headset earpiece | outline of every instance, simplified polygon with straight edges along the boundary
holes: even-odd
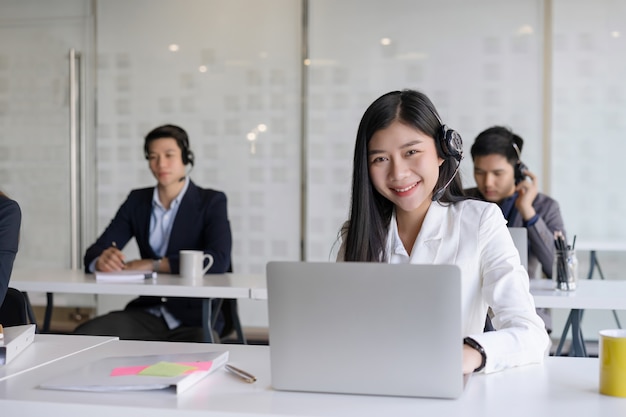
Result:
[[[525,179],[524,171],[528,171],[528,167],[521,161],[521,154],[520,150],[518,146],[515,142],[512,142],[512,145],[516,153],[517,157],[517,161],[514,166],[514,177],[516,185]]]
[[[441,145],[444,155],[452,157],[460,163],[463,157],[463,148],[462,139],[459,133],[452,129],[449,129],[446,125],[442,125],[442,132]]]
[[[194,164],[194,155],[192,151],[187,149],[184,150],[186,151],[182,153],[182,158],[184,166],[185,165],[190,164],[193,166]]]

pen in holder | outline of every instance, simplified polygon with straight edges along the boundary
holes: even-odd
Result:
[[[578,274],[578,262],[574,247],[566,244],[563,234],[560,232],[555,232],[555,252],[552,275],[555,282],[555,286],[557,290],[566,291],[572,291],[576,289],[577,278]]]

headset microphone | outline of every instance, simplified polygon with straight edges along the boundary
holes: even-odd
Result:
[[[191,167],[189,171],[186,174],[186,175],[180,178],[179,181],[180,182],[184,181],[187,176],[190,175],[191,171],[192,171],[194,166],[192,162],[191,165]]]
[[[446,184],[434,193],[432,197],[432,201],[436,201],[440,199],[443,195],[446,189],[454,179],[458,172],[460,168],[460,162],[459,162],[456,169],[455,169],[454,173],[450,179],[451,180],[448,180]]]

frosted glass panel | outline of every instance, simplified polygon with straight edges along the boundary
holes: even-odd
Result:
[[[595,2],[554,0],[553,131],[551,174],[554,180],[553,193],[560,203],[570,235],[577,234],[580,239],[626,239],[626,223],[622,214],[626,211],[626,199],[621,182],[626,144],[623,137],[626,130],[626,87],[624,83],[626,76],[626,1],[603,0]]]
[[[235,271],[261,273],[269,259],[298,259],[300,252],[299,173],[300,155],[300,2],[288,0],[255,1],[235,0],[186,0],[182,1],[154,0],[109,0],[98,2],[97,48],[98,52],[98,231],[104,229],[131,188],[155,185],[143,156],[143,137],[152,128],[165,123],[177,124],[187,130],[196,161],[191,177],[201,187],[218,189],[226,192],[234,242],[233,255]]]
[[[88,61],[92,26],[88,2],[65,0],[56,2],[33,2],[2,1],[0,23],[0,189],[18,202],[22,210],[22,225],[19,250],[14,268],[48,267],[70,267],[70,248],[69,93],[69,49],[74,48]],[[88,63],[84,61],[83,69],[89,69]],[[84,80],[90,76],[84,71]],[[84,180],[90,177],[86,172]],[[89,227],[86,218],[84,226]]]
[[[353,146],[360,117],[372,101],[388,91],[406,88],[418,89],[428,94],[438,108],[445,123],[460,132],[463,137],[466,156],[460,172],[466,186],[474,185],[469,149],[479,131],[496,124],[508,125],[525,138],[524,162],[541,178],[542,68],[542,2],[537,0],[519,1],[486,0],[482,1],[445,0],[441,1],[391,0],[383,2],[371,0],[310,0],[310,57],[308,95],[308,176],[307,259],[327,261],[341,224],[348,217]]]

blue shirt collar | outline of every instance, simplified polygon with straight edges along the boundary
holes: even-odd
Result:
[[[504,216],[507,220],[512,221],[512,217],[517,212],[515,208],[515,201],[518,197],[518,193],[516,191],[513,195],[502,200],[499,204],[500,207]]]

